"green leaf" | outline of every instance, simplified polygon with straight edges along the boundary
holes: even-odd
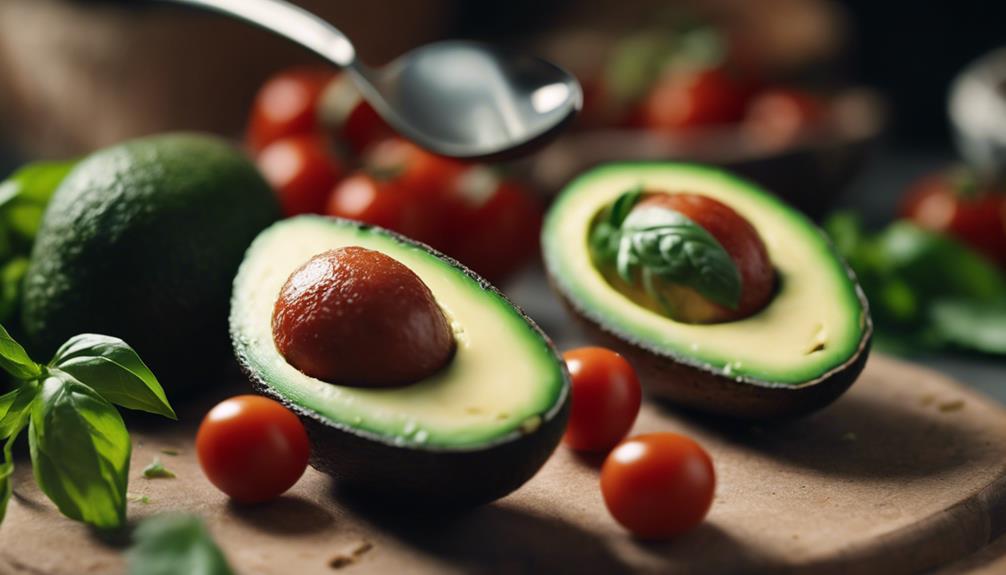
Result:
[[[4,520],[7,507],[10,498],[12,494],[12,487],[11,478],[14,470],[14,466],[12,454],[12,447],[23,426],[23,421],[22,426],[17,428],[6,440],[3,447],[3,460],[0,464],[0,524]]]
[[[679,212],[657,207],[632,211],[623,222],[615,268],[623,279],[631,283],[635,282],[638,269],[642,268],[661,280],[691,287],[715,303],[734,309],[738,305],[742,289],[740,273],[730,256],[718,241],[706,230]]]
[[[46,205],[59,185],[74,167],[76,160],[67,162],[40,162],[27,165],[18,170],[0,185],[0,214],[5,225],[26,240],[34,239]]]
[[[0,267],[0,323],[6,322],[15,316],[21,301],[22,283],[28,267],[29,261],[27,257],[19,256],[11,259]]]
[[[932,323],[944,341],[957,346],[993,354],[1006,354],[1006,299],[997,305],[989,305],[967,300],[946,300],[934,303],[929,312]]]
[[[39,395],[32,407],[29,434],[29,443],[35,479],[41,489],[57,506],[64,515],[99,528],[116,528],[122,525],[125,517],[126,495],[131,447],[128,433],[118,411],[95,391],[66,373],[54,371],[43,381]]]
[[[136,352],[120,339],[108,336],[93,334],[81,334],[70,339],[60,347],[51,361],[50,365],[71,375],[95,390],[109,401],[127,408],[158,414],[173,419],[177,418],[167,399],[162,387],[152,372],[142,361]]]
[[[621,228],[625,220],[643,194],[642,186],[638,186],[623,193],[607,208],[602,212],[597,223],[591,230],[589,242],[595,262],[603,264],[613,264],[617,258],[618,248],[621,236]]]
[[[12,338],[4,327],[0,324],[0,368],[16,378],[22,380],[29,380],[39,377],[42,372],[41,367],[30,358],[22,346]]]
[[[22,427],[30,415],[29,409],[31,404],[38,392],[38,385],[31,383],[25,383],[8,393],[0,396],[0,439],[9,437]]]
[[[213,540],[202,521],[196,517],[181,515],[158,515],[143,521],[134,533],[134,545],[127,554],[127,575],[174,575],[182,573],[194,575],[233,575],[232,570],[222,552]]]
[[[143,476],[148,479],[159,478],[174,478],[176,477],[175,473],[165,467],[158,457],[155,457],[153,461],[143,469]]]

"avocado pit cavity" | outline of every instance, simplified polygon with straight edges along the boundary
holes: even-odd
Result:
[[[276,348],[288,363],[307,375],[333,384],[363,387],[394,387],[415,383],[441,370],[453,357],[455,343],[449,323],[430,290],[414,272],[399,261],[377,251],[351,246],[332,250],[314,256],[291,274],[281,289],[273,311],[272,328]]]

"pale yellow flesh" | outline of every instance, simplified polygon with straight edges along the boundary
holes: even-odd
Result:
[[[250,362],[275,390],[293,401],[337,422],[390,437],[397,442],[447,446],[471,444],[514,430],[533,431],[553,401],[563,377],[546,344],[509,305],[439,259],[414,246],[402,244],[387,236],[348,226],[337,226],[320,218],[303,218],[263,233],[253,245],[236,281],[232,315],[232,331],[250,336],[243,342]],[[293,270],[318,253],[352,244],[385,253],[409,267],[425,282],[452,324],[457,344],[456,354],[446,370],[411,386],[393,389],[363,389],[335,385],[306,376],[287,363],[275,348],[271,328],[272,310],[280,289]]]
[[[738,193],[737,180],[714,171],[684,166],[667,169],[631,166],[620,170],[611,169],[599,174],[591,174],[574,184],[575,191],[560,199],[545,234],[546,242],[562,242],[563,246],[545,246],[552,271],[581,308],[593,312],[598,323],[612,325],[656,349],[671,349],[679,355],[694,357],[721,370],[726,375],[749,375],[771,383],[798,384],[820,375],[848,359],[856,349],[862,330],[863,314],[843,268],[834,259],[816,229],[771,198],[758,194]],[[702,194],[722,201],[748,220],[759,231],[780,278],[780,291],[761,313],[738,321],[704,325],[681,323],[636,304],[613,287],[593,264],[587,244],[591,221],[622,193],[641,184],[645,190]]]

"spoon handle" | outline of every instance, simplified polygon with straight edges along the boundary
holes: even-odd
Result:
[[[344,34],[323,19],[297,6],[283,0],[160,0],[165,2],[202,8],[218,12],[235,17],[275,33],[297,43],[334,63],[341,68],[349,68],[355,65],[355,50],[352,44]]]

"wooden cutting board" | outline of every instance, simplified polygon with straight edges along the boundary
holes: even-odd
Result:
[[[713,455],[719,480],[715,502],[707,521],[694,531],[671,542],[651,543],[635,540],[615,524],[604,509],[598,486],[596,461],[579,458],[561,446],[543,470],[518,492],[492,505],[454,516],[410,516],[340,497],[329,478],[311,469],[291,492],[274,503],[248,508],[233,505],[201,476],[192,448],[194,425],[205,408],[195,408],[185,424],[148,429],[135,425],[130,493],[148,496],[149,503],[131,502],[128,515],[134,521],[154,513],[183,510],[203,515],[236,569],[243,573],[279,574],[501,572],[584,573],[653,572],[738,573],[782,570],[797,573],[908,573],[945,564],[975,552],[1006,528],[1006,411],[938,374],[884,357],[875,357],[850,392],[829,408],[806,419],[778,426],[725,426],[683,415],[651,403],[645,405],[634,432],[669,430],[687,433],[702,442]],[[14,498],[0,532],[0,573],[49,574],[121,573],[124,565],[120,549],[93,536],[88,529],[59,516],[34,485],[26,461],[16,471]],[[178,475],[176,479],[143,479],[140,471],[157,455]]]

